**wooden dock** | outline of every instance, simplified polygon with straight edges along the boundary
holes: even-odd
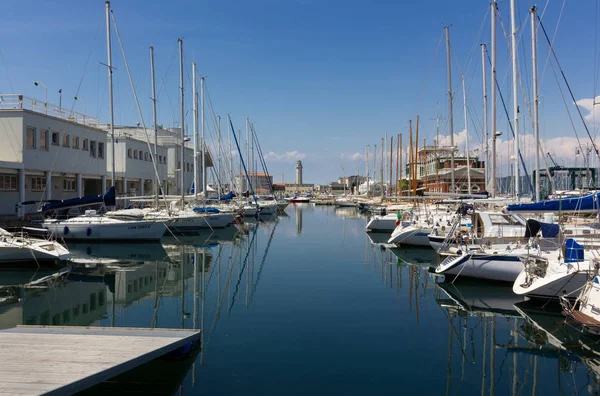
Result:
[[[0,395],[62,394],[71,394],[88,388],[157,358],[186,346],[200,341],[200,331],[194,330],[82,327],[38,326],[20,326],[0,331]]]

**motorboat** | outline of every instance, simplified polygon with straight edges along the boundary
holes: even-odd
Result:
[[[11,264],[21,263],[19,264],[27,263],[43,265],[49,264],[53,265],[61,261],[69,260],[71,257],[69,250],[56,241],[39,238],[30,237],[27,233],[23,231],[19,233],[11,233],[0,227],[0,266],[15,268]]]
[[[310,202],[310,198],[309,197],[301,196],[294,196],[296,197],[289,198],[289,202],[292,203],[308,203]]]
[[[397,226],[392,233],[388,243],[399,245],[407,245],[429,247],[431,246],[428,236],[432,233],[435,228],[446,226],[450,226],[455,215],[452,211],[440,209],[420,211],[419,212],[411,211],[402,213],[402,217]]]
[[[586,282],[577,299],[574,305],[564,296],[561,296],[560,300],[564,310],[565,315],[580,325],[585,330],[594,335],[600,335],[600,277],[598,274],[599,264],[596,269],[593,277]]]

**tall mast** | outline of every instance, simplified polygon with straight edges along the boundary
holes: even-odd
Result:
[[[180,89],[181,115],[181,151],[180,178],[180,182],[182,205],[181,207],[183,211],[185,204],[185,188],[184,184],[185,166],[185,141],[184,118],[185,114],[184,103],[184,76],[183,72],[184,68],[183,63],[183,39],[178,39],[179,48],[180,64]]]
[[[218,160],[217,165],[217,172],[218,190],[218,194],[220,198],[222,194],[221,177],[221,123],[221,118],[219,114],[217,117],[217,135],[218,139],[217,160]]]
[[[388,197],[391,197],[392,193],[392,187],[393,169],[393,165],[392,167],[393,161],[393,134],[390,138],[390,151],[389,172],[389,180],[388,193]]]
[[[539,131],[539,121],[538,106],[539,106],[537,74],[537,35],[536,16],[537,10],[536,6],[533,6],[530,11],[531,18],[532,52],[532,72],[534,104],[533,109],[533,115],[535,142],[535,163],[536,167],[535,188],[535,197],[536,201],[541,201],[540,190],[540,163],[539,146],[540,142]]]
[[[464,108],[464,117],[466,137],[466,146],[467,174],[467,178],[468,194],[472,194],[471,185],[471,177],[470,170],[471,166],[470,162],[469,143],[468,125],[467,110],[467,102],[465,82],[464,73],[462,76],[463,104]]]
[[[518,79],[517,60],[517,42],[516,35],[517,31],[516,20],[516,9],[515,0],[510,0],[511,30],[511,47],[512,69],[512,75],[513,79],[512,83],[513,99],[513,113],[514,121],[513,119],[514,133],[514,161],[515,193],[517,200],[519,200],[520,190],[520,180],[519,155],[520,154],[519,147],[518,112],[519,114],[518,95],[518,88],[517,83]]]
[[[414,177],[413,158],[413,143],[412,124],[412,120],[409,120],[409,149],[407,161],[408,166],[406,167],[409,169],[410,175],[410,186],[412,186]],[[410,188],[407,184],[407,190],[411,189]],[[414,201],[413,204],[414,206]]]
[[[199,183],[198,174],[198,97],[196,87],[197,86],[196,81],[196,64],[194,61],[192,64],[192,87],[193,109],[193,139],[194,145],[193,156],[194,160],[193,173],[194,193],[196,201],[198,196]]]
[[[249,120],[247,116],[246,118],[246,122],[245,126],[246,130],[246,158],[247,163],[250,159],[249,148]],[[248,176],[250,179],[251,181],[251,169],[249,170],[250,174]],[[297,190],[299,188],[298,184],[297,186]],[[247,189],[249,190],[249,185]]]
[[[366,176],[366,184],[367,190],[366,188],[367,195],[368,197],[370,192],[369,175],[369,145],[368,145],[366,146],[365,147],[365,156]]]
[[[206,161],[205,157],[206,153],[205,132],[205,125],[204,98],[205,94],[204,89],[204,84],[205,80],[204,77],[200,77],[201,91],[201,104],[200,108],[201,114],[201,146],[202,176],[203,196],[206,200],[207,196],[207,190],[206,167]]]
[[[402,158],[403,149],[402,144],[402,134],[400,134],[399,137],[399,142],[398,142],[400,149],[399,159],[400,167],[399,179],[400,197],[402,194],[402,172],[403,174],[402,167],[403,167]]]
[[[496,172],[497,167],[496,144],[497,137],[496,130],[496,93],[497,89],[496,82],[496,21],[497,3],[494,1],[491,2],[491,79],[490,83],[491,95],[491,124],[492,144],[491,161],[492,159],[491,174],[491,193],[492,197],[496,197],[496,185],[497,181]]]
[[[375,189],[376,183],[375,185],[376,179],[376,170],[377,152],[377,145],[374,145],[373,156],[373,178],[372,178],[374,187],[374,191],[373,192],[375,196]]]
[[[398,196],[398,188],[399,168],[399,160],[401,144],[401,134],[398,134],[397,139],[396,161],[396,174],[395,185],[395,189],[394,189],[396,197]]]
[[[385,142],[385,138],[382,138],[381,153],[380,174],[380,194],[383,199],[384,193],[384,160]]]
[[[487,96],[487,87],[486,58],[486,44],[481,44],[482,77],[483,91],[483,125],[485,140],[485,153],[484,160],[485,158],[484,179],[484,188],[488,189],[487,188],[489,177],[489,132],[487,115],[488,111]]]
[[[111,8],[110,5],[110,1],[105,1],[106,11],[106,31],[107,37],[108,77],[109,99],[110,121],[111,149],[112,156],[111,161],[112,170],[111,174],[112,182],[112,186],[116,186],[115,146],[114,125],[114,111],[113,88],[113,72],[112,61],[111,40],[110,17]],[[123,186],[124,193],[126,186]]]
[[[416,119],[415,143],[414,160],[414,167],[413,188],[413,193],[415,197],[417,193],[417,183],[418,167],[419,163],[418,156],[419,134],[419,117],[417,114]]]
[[[453,96],[451,74],[451,52],[450,39],[449,26],[445,26],[446,38],[447,66],[447,78],[449,101],[449,126],[451,158],[451,187],[449,192],[455,192],[455,175],[454,152],[454,140],[453,117]]]
[[[158,134],[157,119],[156,102],[155,79],[154,56],[154,50],[153,46],[150,46],[151,68],[151,84],[152,92],[153,114],[154,136],[154,160],[157,161]],[[160,181],[157,176],[155,190],[155,207],[158,208],[159,203],[160,185]]]

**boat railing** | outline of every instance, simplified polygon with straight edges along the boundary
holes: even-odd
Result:
[[[0,94],[0,110],[28,110],[73,122],[97,128],[99,128],[99,119],[79,112],[72,111],[68,106],[64,107],[33,98],[18,94]]]

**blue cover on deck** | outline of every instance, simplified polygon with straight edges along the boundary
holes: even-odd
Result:
[[[65,209],[73,207],[85,206],[102,203],[106,206],[116,206],[116,198],[115,187],[111,186],[107,192],[103,195],[79,197],[60,201],[53,201],[42,205],[41,210],[42,211]]]
[[[580,262],[584,260],[584,247],[576,242],[574,239],[570,238],[565,241],[565,263]]]
[[[217,208],[207,207],[197,207],[193,209],[194,212],[199,213],[220,213],[220,212]]]
[[[599,193],[578,197],[572,197],[553,200],[549,200],[530,203],[516,203],[507,206],[507,211],[512,212],[544,212],[575,211],[597,211],[600,206],[598,202],[600,197],[600,193]]]
[[[234,198],[236,196],[232,193],[234,192],[230,192],[220,197],[220,200],[230,200]]]
[[[525,238],[534,237],[541,231],[542,236],[545,238],[557,238],[560,233],[560,226],[556,224],[540,222],[534,219],[527,219],[526,227]]]

